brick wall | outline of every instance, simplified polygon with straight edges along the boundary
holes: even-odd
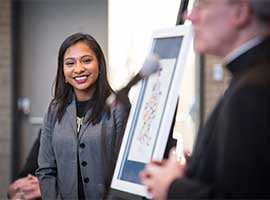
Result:
[[[0,199],[6,199],[6,189],[9,183],[11,164],[10,166],[11,150],[11,146],[10,148],[11,140],[11,80],[11,0],[0,0]]]
[[[220,64],[221,62],[222,61],[217,58],[212,56],[207,55],[205,58],[205,62],[204,79],[205,79],[204,86],[204,119],[206,119],[209,114],[210,114],[217,102],[219,98],[223,94],[227,87],[230,79],[230,75],[228,71],[224,69],[224,75],[223,80],[218,81],[214,80],[213,76],[214,66],[216,64]]]

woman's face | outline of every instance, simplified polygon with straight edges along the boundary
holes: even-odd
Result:
[[[70,84],[73,88],[76,96],[78,100],[82,101],[90,99],[93,94],[95,90],[95,84],[98,78],[99,74],[99,64],[96,55],[92,49],[90,49],[88,45],[84,41],[79,41],[73,45],[68,48],[67,49],[64,55],[63,69],[66,82]]]

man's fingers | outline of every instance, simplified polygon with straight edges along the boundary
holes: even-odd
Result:
[[[176,148],[175,147],[171,148],[171,149],[169,153],[169,160],[171,161],[178,162],[179,160],[179,156],[177,155]]]
[[[161,160],[151,160],[150,164],[159,165],[160,166],[166,163],[167,160],[165,159]]]
[[[165,162],[160,162],[161,161],[157,162],[152,162],[148,164],[147,164],[145,168],[147,172],[151,175],[152,174],[156,174],[160,173],[160,171],[162,167]]]
[[[185,158],[187,163],[189,163],[191,156],[191,152],[189,150],[185,150],[184,153]]]
[[[150,176],[149,175],[144,169],[143,171],[141,171],[139,175],[142,180]]]
[[[153,191],[153,181],[152,177],[151,177],[148,175],[146,175],[146,177],[145,175],[143,179],[142,177],[142,183],[146,186],[147,192],[149,192],[151,195]]]
[[[140,172],[140,175],[142,182],[146,187],[148,192],[151,193],[152,193],[153,180],[152,173],[152,164],[147,164],[144,170]]]

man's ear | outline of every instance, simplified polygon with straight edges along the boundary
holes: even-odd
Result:
[[[233,2],[235,8],[234,9],[234,20],[232,22],[236,28],[241,29],[249,23],[251,23],[250,22],[252,18],[252,10],[250,5],[249,0],[238,0]]]

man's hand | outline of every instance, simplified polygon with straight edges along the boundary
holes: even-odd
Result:
[[[148,192],[152,194],[153,199],[158,200],[165,200],[167,197],[167,193],[170,185],[176,178],[180,178],[183,177],[186,167],[186,163],[183,163],[179,162],[179,160],[176,155],[175,149],[170,150],[170,155],[168,160],[158,161],[153,161],[150,163],[146,165],[145,169],[141,172],[140,176],[144,185],[146,185]]]

